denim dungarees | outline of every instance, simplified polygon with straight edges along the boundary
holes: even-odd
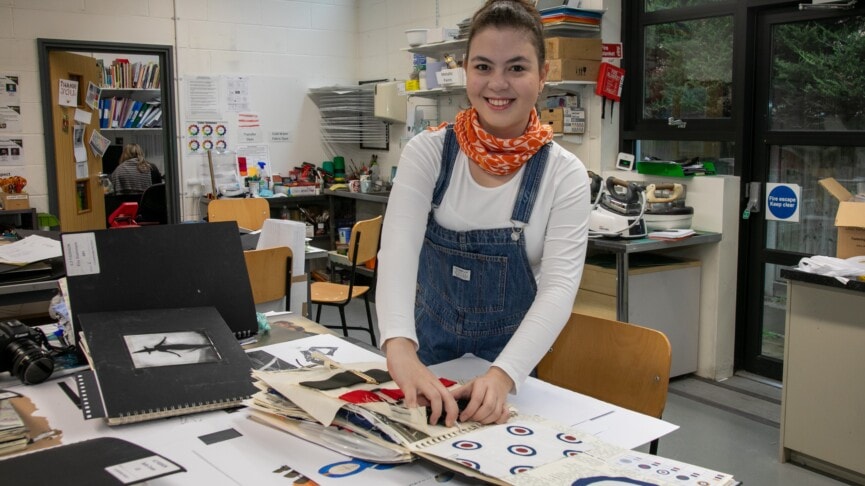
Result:
[[[535,298],[537,287],[525,248],[524,226],[528,223],[546,164],[550,144],[545,144],[526,164],[512,214],[512,227],[461,232],[445,229],[436,222],[431,209],[429,214],[425,238],[420,254],[415,307],[415,320],[419,345],[418,356],[424,364],[429,365],[457,358],[467,352],[493,362],[517,329]],[[448,126],[442,153],[442,166],[432,198],[432,208],[439,207],[452,175],[454,163],[460,149],[453,128]]]

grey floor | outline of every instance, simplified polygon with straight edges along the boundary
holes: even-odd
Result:
[[[658,455],[732,474],[746,486],[788,485],[793,486],[827,486],[848,484],[792,464],[780,464],[779,459],[779,424],[781,391],[780,384],[742,373],[722,382],[713,382],[690,376],[675,379],[671,381],[664,419],[681,427],[660,440]],[[367,325],[363,300],[353,302],[348,306],[346,314],[349,325]],[[339,325],[339,315],[336,309],[323,308],[321,324]],[[349,336],[369,345],[369,334],[361,331],[350,331]],[[375,314],[373,305],[373,319],[375,324]]]

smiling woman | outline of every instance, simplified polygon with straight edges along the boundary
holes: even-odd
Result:
[[[588,175],[579,159],[552,141],[552,129],[540,124],[535,106],[547,74],[540,15],[529,1],[489,0],[473,15],[467,43],[466,90],[472,107],[457,114],[454,124],[443,130],[426,131],[412,138],[401,154],[399,174],[391,192],[382,235],[376,309],[390,373],[406,395],[407,405],[428,404],[431,408],[430,423],[474,420],[487,423],[507,420],[506,395],[516,391],[549,348],[568,319],[583,267],[589,206]],[[426,366],[458,357],[469,352],[493,362],[487,372],[457,390],[447,390]],[[470,400],[462,411],[457,405],[457,398]]]

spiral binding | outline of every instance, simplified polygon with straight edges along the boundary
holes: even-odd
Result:
[[[422,449],[463,435],[474,431],[480,428],[484,427],[484,425],[476,422],[463,427],[461,427],[457,430],[434,436],[423,439],[412,444],[413,447],[417,449]]]
[[[153,419],[170,417],[220,409],[227,408],[237,405],[241,405],[243,401],[248,399],[252,396],[248,395],[239,397],[213,400],[209,402],[194,402],[157,409],[150,409],[123,414],[116,417],[108,417],[108,425],[119,425],[138,422]]]

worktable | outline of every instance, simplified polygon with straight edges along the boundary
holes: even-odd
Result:
[[[186,472],[149,481],[153,485],[220,484],[287,484],[281,475],[274,475],[272,471],[281,465],[292,468],[305,475],[315,475],[318,484],[419,484],[425,480],[432,484],[438,470],[421,461],[392,468],[372,468],[353,478],[327,477],[317,472],[324,466],[349,463],[351,459],[311,444],[293,436],[249,420],[243,408],[232,413],[215,411],[110,427],[102,420],[84,420],[80,411],[59,384],[63,383],[75,390],[72,377],[62,377],[26,387],[7,375],[0,377],[0,386],[29,398],[36,407],[36,414],[47,418],[51,427],[62,431],[62,443],[66,444],[98,436],[112,436],[129,440],[178,462],[186,468]],[[529,378],[518,395],[510,396],[509,400],[522,413],[540,415],[595,435],[621,447],[632,448],[675,430],[674,425]],[[335,360],[347,349],[339,337],[317,324],[297,315],[283,315],[269,317],[272,331],[258,343],[301,348],[304,344],[287,342],[306,336],[323,344],[318,338],[320,334],[331,334],[328,348]],[[490,364],[469,355],[458,360],[437,365],[436,372],[456,380],[468,379],[482,372]],[[222,438],[216,442],[203,440],[218,433]],[[574,424],[577,416],[589,417]]]
[[[782,268],[780,276],[788,280],[781,418],[780,462],[791,461],[824,471],[857,484],[865,484],[865,423],[862,419],[862,411],[865,407],[865,389],[862,385],[865,363],[862,353],[865,348],[865,282],[852,280],[845,285],[834,278]]]
[[[588,249],[614,253],[616,257],[617,290],[616,311],[616,320],[628,323],[628,289],[629,255],[634,253],[665,250],[719,242],[722,236],[720,233],[698,232],[694,235],[683,239],[673,241],[644,238],[631,240],[619,239],[593,238],[589,239]]]

